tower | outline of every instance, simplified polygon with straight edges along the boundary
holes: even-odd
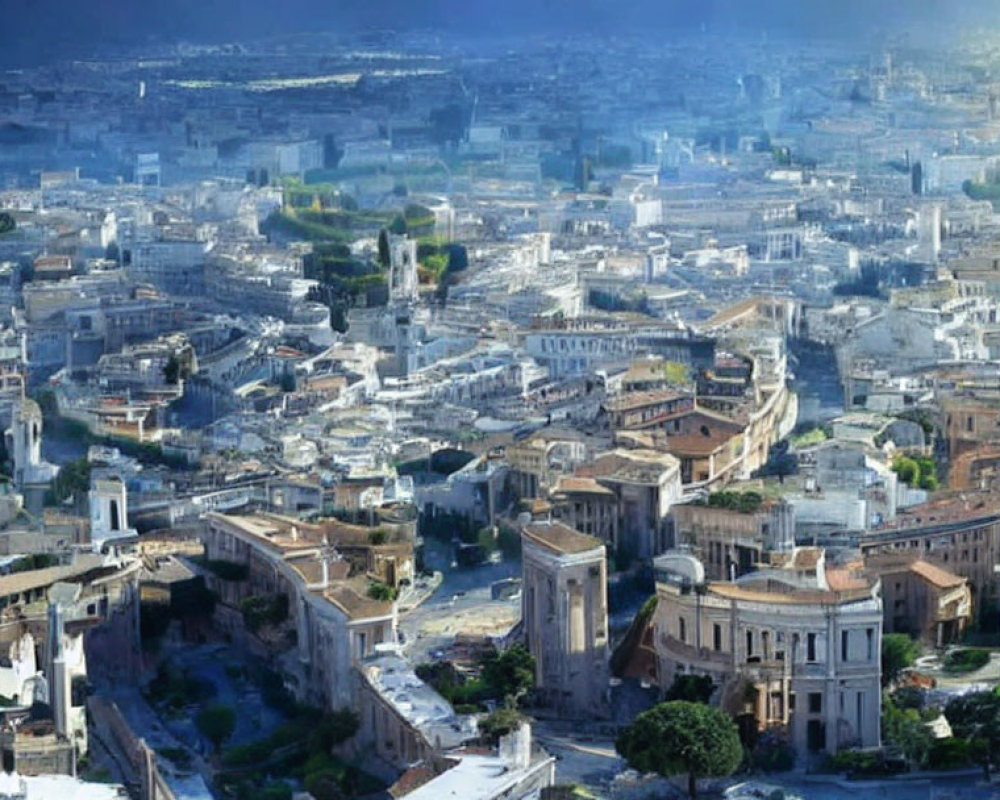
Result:
[[[47,610],[46,675],[49,687],[49,703],[52,709],[56,733],[74,744],[74,758],[86,754],[88,747],[86,712],[83,696],[73,697],[73,678],[84,679],[87,674],[82,632],[71,634],[65,630],[66,615],[73,616],[73,610],[81,595],[81,585],[57,582],[50,587],[47,594],[48,606]]]
[[[403,236],[389,235],[390,261],[389,288],[391,302],[408,302],[416,299],[417,291],[417,268],[418,264],[416,240]]]
[[[100,550],[105,542],[138,536],[136,531],[128,526],[127,490],[124,483],[117,477],[93,480],[88,495],[90,518],[90,530],[92,546],[96,550]]]
[[[16,406],[12,415],[12,427],[5,432],[5,445],[13,463],[13,478],[16,489],[24,495],[26,508],[33,513],[40,513],[44,500],[44,494],[50,482],[58,473],[58,467],[44,461],[41,452],[42,430],[42,413],[37,403],[29,398],[22,398]]]
[[[536,659],[536,683],[538,691],[563,715],[584,717],[604,717],[608,715],[609,653],[606,578],[606,549],[602,542],[559,522],[537,522],[526,525],[522,531],[522,617],[528,649]]]

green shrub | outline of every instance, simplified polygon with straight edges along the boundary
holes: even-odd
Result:
[[[970,756],[969,744],[966,740],[952,737],[947,739],[938,739],[933,742],[928,755],[927,764],[928,769],[941,770],[956,769],[970,765],[972,760]]]
[[[952,673],[962,673],[977,670],[985,666],[990,660],[989,651],[969,648],[952,651],[945,656],[943,667],[945,672]]]
[[[245,625],[251,632],[256,632],[262,627],[279,624],[288,618],[289,603],[287,595],[283,594],[259,595],[246,598],[241,604],[241,610]]]
[[[714,507],[737,511],[741,513],[754,513],[760,509],[764,499],[760,493],[751,491],[743,492],[721,491],[710,494],[707,502],[710,507]]]
[[[872,777],[885,776],[902,773],[906,768],[905,763],[888,760],[882,750],[842,750],[829,757],[826,763],[826,771],[846,774],[852,777]]]

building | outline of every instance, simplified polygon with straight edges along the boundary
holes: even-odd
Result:
[[[523,722],[519,729],[500,739],[499,748],[484,752],[480,747],[451,751],[440,757],[422,762],[404,774],[389,790],[391,797],[409,800],[441,800],[460,797],[464,800],[532,800],[539,797],[541,791],[555,783],[555,759],[532,743],[530,726]]]
[[[607,716],[609,639],[606,580],[606,548],[602,542],[558,522],[536,522],[524,526],[522,533],[522,617],[528,649],[536,659],[536,689],[543,701],[565,716],[590,718]]]
[[[676,546],[686,548],[701,561],[709,580],[734,580],[755,570],[765,559],[765,553],[790,551],[794,547],[795,517],[794,509],[787,503],[776,501],[762,501],[756,510],[720,507],[712,504],[686,503],[673,506],[671,511]]]
[[[876,747],[880,745],[882,605],[879,582],[827,566],[820,551],[808,551],[778,567],[753,573],[734,582],[708,581],[701,561],[686,553],[672,552],[655,559],[657,605],[652,626],[660,688],[667,689],[678,675],[708,675],[714,682],[713,702],[732,714],[745,732],[776,728],[787,729],[790,741],[799,753],[824,751],[831,754],[844,747]]]
[[[864,565],[881,580],[883,591],[883,625],[885,633],[904,633],[939,648],[960,642],[972,616],[972,598],[967,579],[912,555],[901,556],[875,556]]]
[[[613,552],[617,552],[619,547],[618,520],[618,503],[616,493],[593,478],[570,476],[563,476],[558,479],[549,496],[549,501],[553,516],[575,530],[599,539]]]
[[[58,474],[59,468],[43,460],[41,452],[42,430],[42,412],[37,403],[29,398],[23,398],[15,408],[10,429],[6,431],[5,440],[6,448],[12,459],[14,484],[18,491],[24,495],[27,507],[35,514],[41,510],[45,493],[52,479]]]
[[[285,595],[288,599],[288,623],[295,631],[296,657],[286,661],[286,677],[300,699],[328,708],[359,707],[357,666],[367,657],[375,655],[378,644],[395,642],[396,609],[393,602],[373,599],[366,594],[370,581],[364,575],[352,575],[351,565],[329,543],[332,534],[322,525],[311,525],[292,518],[263,514],[239,516],[211,512],[206,515],[205,554],[210,561],[229,562],[247,571],[244,581],[221,580],[217,575],[206,575],[209,588],[219,593],[221,603],[233,612],[217,611],[218,625],[231,627],[231,636],[245,636],[240,605],[247,597]]]
[[[617,515],[618,547],[636,558],[648,558],[668,548],[671,541],[668,516],[670,508],[681,497],[681,473],[679,461],[671,454],[642,449],[628,450],[621,448],[599,455],[593,462],[577,469],[577,476],[592,478],[615,493],[618,508]]]
[[[859,539],[860,551],[866,562],[873,557],[910,554],[968,580],[974,614],[995,614],[998,600],[997,584],[994,567],[1000,560],[1000,512],[994,496],[987,494],[958,494],[942,496],[932,501],[906,509],[892,522],[863,533]]]
[[[361,668],[360,735],[381,759],[403,770],[444,751],[456,748],[477,735],[475,716],[458,716],[451,705],[436,691],[417,677],[409,663],[390,646],[378,648],[377,654],[365,660]]]

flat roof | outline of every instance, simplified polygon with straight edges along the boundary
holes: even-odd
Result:
[[[534,770],[551,759],[533,761],[527,768],[513,769],[508,762],[496,755],[470,754],[448,754],[460,759],[456,765],[424,785],[405,796],[406,800],[447,800],[454,797],[463,800],[489,800],[504,796],[506,792],[514,788]]]
[[[121,784],[87,783],[71,776],[59,775],[21,776],[16,773],[0,773],[0,796],[18,797],[27,800],[96,800],[117,800],[130,797]]]
[[[367,681],[377,692],[399,715],[420,732],[435,749],[449,749],[457,746],[476,735],[473,718],[457,715],[450,703],[429,685],[418,677],[408,660],[394,653],[389,653],[364,661],[362,671]]]
[[[523,527],[523,534],[534,543],[557,554],[576,554],[583,553],[605,547],[602,541],[591,536],[582,533],[558,521],[551,522],[534,522]]]

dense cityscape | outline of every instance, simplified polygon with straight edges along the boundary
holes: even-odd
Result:
[[[725,2],[707,22],[666,33],[641,30],[641,5],[628,0],[620,26],[482,33],[407,24],[267,32],[235,38],[168,34],[64,46],[63,38],[29,53],[30,4],[20,6],[0,72],[0,783],[1,800],[533,800],[691,798],[826,800],[863,793],[904,800],[1000,799],[1000,30],[956,16],[915,26],[767,30]]]

